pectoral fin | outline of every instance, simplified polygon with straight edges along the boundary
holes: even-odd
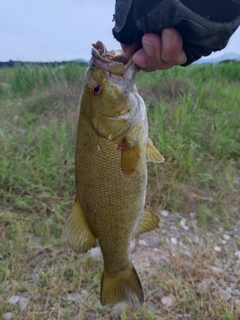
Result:
[[[92,233],[88,225],[79,202],[77,200],[74,204],[68,217],[65,226],[65,233],[69,244],[74,251],[83,253],[96,246],[96,238]]]
[[[135,233],[135,236],[137,236],[143,233],[151,231],[159,227],[159,222],[160,222],[159,218],[155,215],[149,210],[145,210],[137,227],[137,229]]]
[[[152,141],[149,137],[146,150],[147,162],[155,162],[159,163],[164,162],[165,159],[164,158],[158,151],[154,146]]]
[[[122,152],[122,156],[121,163],[122,171],[126,174],[130,174],[134,172],[135,171],[139,161],[140,157],[140,150],[139,145],[136,141],[136,143],[134,146],[130,147],[127,145],[124,146]]]

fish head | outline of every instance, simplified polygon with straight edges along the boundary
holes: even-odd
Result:
[[[90,122],[94,124],[99,123],[104,117],[104,124],[106,133],[103,135],[110,135],[115,133],[107,132],[113,130],[113,120],[115,120],[114,124],[117,129],[117,119],[121,124],[121,128],[124,132],[137,121],[135,116],[139,113],[138,102],[140,97],[135,86],[134,81],[136,71],[136,67],[131,58],[130,58],[123,54],[121,50],[112,51],[108,52],[102,42],[99,41],[95,44],[93,44],[92,53],[92,57],[85,75],[85,80],[81,103],[81,112],[85,114]]]

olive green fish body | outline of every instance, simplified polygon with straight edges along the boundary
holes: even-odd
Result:
[[[134,83],[135,67],[131,61],[127,64],[124,57],[113,52],[107,53],[104,46],[100,42],[95,45],[92,52],[93,56],[85,76],[84,90],[82,94],[78,127],[75,159],[76,181],[76,200],[66,223],[66,236],[71,247],[78,252],[85,252],[96,245],[96,240],[98,240],[104,259],[104,269],[101,288],[101,301],[102,305],[125,301],[135,304],[143,303],[143,293],[140,281],[130,259],[129,249],[131,240],[134,235],[157,228],[159,220],[149,211],[144,210],[147,179],[147,160],[159,162],[163,161],[162,157],[154,147],[148,137],[148,125],[145,105],[138,93]]]

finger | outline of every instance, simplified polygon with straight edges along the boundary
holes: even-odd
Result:
[[[135,43],[131,45],[129,45],[121,44],[122,49],[125,55],[126,54],[128,56],[132,56],[134,53],[135,52],[141,47],[141,44],[139,43]]]
[[[182,47],[183,45],[182,38],[178,31],[172,28],[167,29],[163,30],[162,35],[162,43],[161,60],[168,65],[172,66],[175,65],[179,65],[184,64],[187,60],[186,54],[185,53]]]
[[[186,57],[185,53],[182,48],[182,39],[179,33],[174,29],[165,29],[163,32],[163,37],[150,33],[143,36],[142,40],[142,44],[143,48],[135,53],[133,57],[133,61],[143,70],[149,72],[154,71],[159,69],[164,70],[168,69],[175,65],[179,65],[186,62]]]
[[[160,36],[155,34],[147,34],[143,36],[142,41],[142,49],[139,50],[134,54],[133,59],[134,62],[145,71],[151,72],[152,71],[159,69],[166,69],[165,63],[161,60],[161,51],[162,45]]]

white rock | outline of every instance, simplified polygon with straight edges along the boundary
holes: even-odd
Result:
[[[143,246],[148,246],[147,242],[145,240],[141,239],[140,241],[139,239],[139,244]]]
[[[224,246],[227,242],[226,240],[221,240],[221,242]]]
[[[186,225],[186,219],[184,218],[182,218],[180,222],[180,226],[183,227]]]
[[[82,296],[78,293],[69,293],[68,292],[67,297],[68,300],[80,302],[82,300]]]
[[[171,238],[170,240],[171,244],[176,245],[177,245],[177,239],[175,238]]]
[[[91,258],[97,259],[101,257],[102,255],[100,247],[97,247],[93,248],[89,251],[91,256],[93,257]]]
[[[240,310],[240,299],[236,299],[235,303],[238,309]]]
[[[205,278],[207,279],[203,279],[202,282],[201,281],[198,285],[197,283],[197,288],[200,290],[206,291],[208,290],[210,286],[212,281],[211,280],[210,278]]]
[[[230,293],[226,291],[222,290],[220,290],[219,293],[220,296],[223,301],[227,301],[231,300],[232,297]]]
[[[225,234],[224,233],[223,238],[224,240],[229,241],[231,237],[229,235]]]
[[[215,246],[214,249],[216,252],[221,252],[221,248],[217,246]]]
[[[187,225],[183,226],[183,228],[185,231],[189,231],[189,226],[185,226]]]
[[[130,246],[130,253],[132,253],[136,245],[136,241],[132,240],[131,239]]]
[[[236,251],[235,254],[234,254],[237,259],[240,259],[240,251]]]
[[[209,266],[209,268],[213,273],[218,274],[222,273],[224,270],[220,268],[213,266]]]
[[[193,237],[193,241],[195,244],[199,244],[200,242],[200,237],[196,235]]]
[[[176,301],[176,298],[173,296],[166,296],[162,298],[161,301],[162,303],[165,308],[169,308],[173,306]]]
[[[169,215],[169,211],[165,210],[161,210],[163,211],[160,211],[160,214],[164,217],[168,217]]]
[[[19,305],[21,310],[25,310],[26,309],[29,302],[29,299],[25,298],[26,297],[21,297],[19,301]]]
[[[197,228],[198,222],[197,220],[193,220],[192,219],[191,224],[194,228]]]
[[[17,304],[20,298],[19,296],[13,296],[7,301],[12,304]]]
[[[3,320],[9,320],[13,317],[13,313],[12,312],[8,312],[3,315]]]
[[[121,316],[123,312],[126,308],[126,304],[124,303],[118,303],[120,304],[116,304],[112,309],[112,314],[113,312],[114,317],[119,318],[121,318]]]

